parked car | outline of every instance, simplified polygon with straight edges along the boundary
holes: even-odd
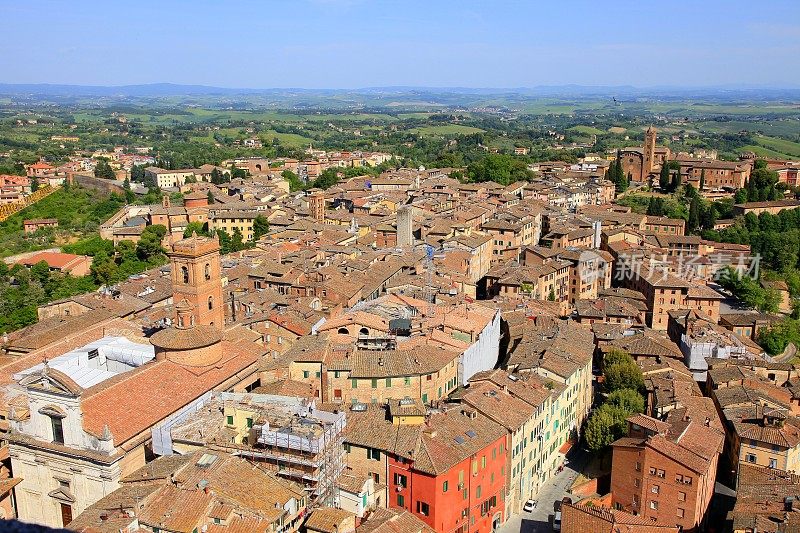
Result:
[[[530,499],[525,502],[523,509],[526,512],[531,512],[535,509],[537,505],[537,501],[535,500]]]

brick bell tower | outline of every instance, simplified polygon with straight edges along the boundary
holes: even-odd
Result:
[[[655,165],[656,130],[651,124],[646,131],[645,136],[643,170],[643,182],[647,175],[652,172]]]
[[[223,330],[225,325],[224,305],[221,278],[220,245],[217,237],[204,237],[193,234],[192,236],[175,242],[169,255],[171,262],[173,294],[174,305],[185,300],[191,306],[194,317],[194,325],[212,325]]]

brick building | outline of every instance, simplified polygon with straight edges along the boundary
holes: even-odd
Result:
[[[723,447],[724,435],[720,430],[710,425],[710,420],[694,421],[688,416],[673,424],[643,415],[634,415],[628,419],[630,435],[614,441],[611,486],[613,508],[651,519],[658,523],[679,525],[683,531],[697,531],[703,523],[715,488],[718,459]]]

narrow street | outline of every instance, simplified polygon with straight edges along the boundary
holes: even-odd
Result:
[[[585,465],[589,458],[588,454],[582,449],[575,448],[568,458],[569,462],[562,471],[546,482],[536,498],[538,502],[536,509],[530,513],[522,512],[508,520],[502,527],[496,530],[500,533],[542,533],[552,531],[553,504],[555,500],[560,500],[565,496],[570,496],[567,490],[571,485]]]

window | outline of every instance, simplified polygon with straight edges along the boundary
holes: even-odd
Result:
[[[411,383],[411,378],[409,377],[405,377],[404,380],[404,385],[409,386]]]
[[[770,458],[769,461],[769,468],[776,469],[777,467],[777,459],[773,458]]]
[[[395,473],[394,477],[394,481],[395,485],[405,488],[407,487],[407,477],[404,475],[397,473]]]
[[[231,415],[230,415],[226,417],[226,419],[227,425],[232,426],[234,423],[234,417]]]
[[[687,496],[685,492],[680,492],[679,490],[678,495],[678,501],[682,501],[680,502],[686,501],[686,496]]]
[[[692,478],[689,476],[684,476],[683,484],[691,485],[692,481]]]
[[[636,462],[635,465],[635,469],[637,472],[641,472],[642,466],[640,462]]]
[[[640,482],[638,478],[635,478],[634,481],[634,486],[638,488],[640,486]]]
[[[650,467],[649,470],[649,474],[651,475],[655,475],[656,473],[656,469],[654,467]]]
[[[392,386],[392,382],[391,378],[386,378],[385,381],[385,385],[387,388]]]
[[[482,493],[482,488],[479,484],[476,489],[476,498],[480,498]]]
[[[349,443],[345,443],[344,442],[343,447],[346,453],[350,453],[351,451],[351,446]]]
[[[252,428],[254,423],[253,418],[249,417],[246,420],[247,429],[248,428]]]
[[[418,500],[417,505],[417,513],[422,515],[424,516],[428,516],[429,514],[429,505],[426,503]]]
[[[444,481],[442,487],[442,492],[444,493],[448,492],[448,490],[449,486],[448,481]]]
[[[187,266],[182,266],[181,269],[182,277],[184,285],[189,283],[189,270]]]
[[[652,485],[651,490],[651,492],[655,494],[659,494],[660,488],[658,485]]]
[[[338,378],[337,379],[340,377],[340,373],[339,371],[335,371],[334,374],[334,378]]]
[[[53,438],[53,442],[55,443],[64,444],[64,437],[62,421],[62,417],[58,416],[50,416],[52,431]]]
[[[677,511],[677,517],[682,518],[685,516],[685,510],[681,508],[678,508]]]
[[[658,508],[658,502],[654,500],[649,501],[649,505],[650,509],[655,510],[659,509]]]
[[[371,381],[371,387],[374,388],[372,389],[377,388],[377,384],[378,380],[374,378]]]
[[[657,477],[661,478],[665,478],[665,471],[661,469],[658,469],[657,472]]]
[[[376,460],[380,460],[381,456],[381,454],[380,450],[371,448],[367,448],[367,455],[368,459]]]
[[[204,269],[204,276],[207,281],[211,279],[211,271],[210,264],[206,262]]]
[[[211,310],[212,310],[214,305],[213,300],[213,296],[209,296],[208,299],[208,309]]]
[[[355,379],[351,379],[351,385],[352,389],[356,389],[357,387],[357,380]]]
[[[398,494],[397,497],[397,505],[400,507],[404,507],[404,496],[400,494]]]
[[[303,371],[303,378],[309,378],[310,376],[310,372],[308,371]]]
[[[428,402],[428,394],[426,393],[422,395],[422,402],[425,404],[429,403]]]

